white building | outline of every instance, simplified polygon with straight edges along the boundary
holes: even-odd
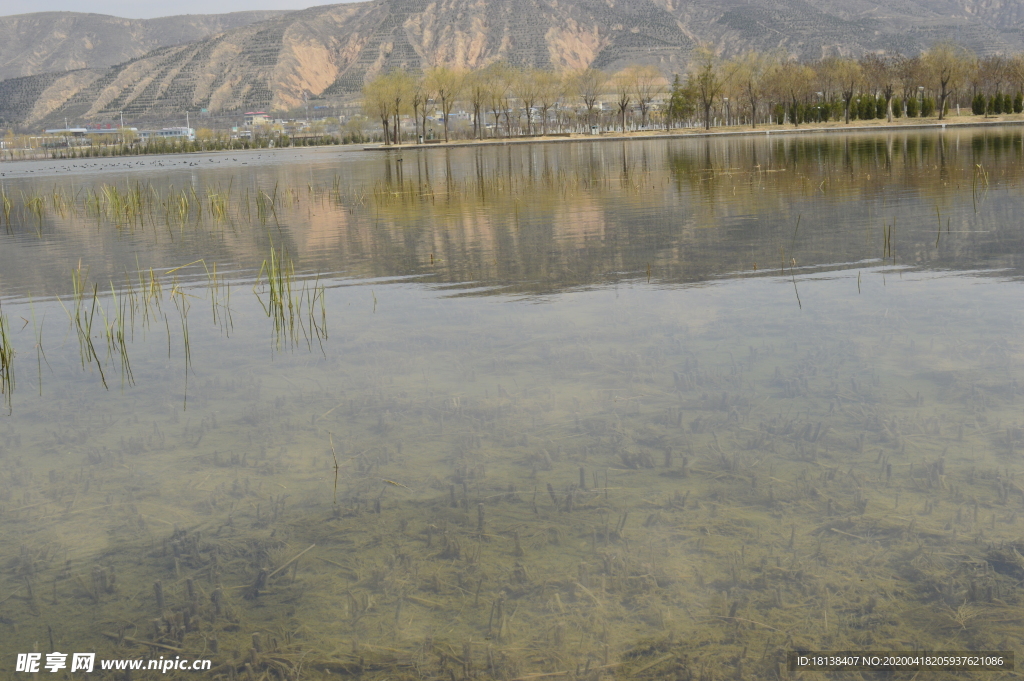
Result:
[[[195,141],[195,130],[190,127],[171,127],[169,128],[163,128],[159,130],[145,130],[139,131],[138,135],[143,142],[159,139],[166,139],[179,140],[184,139],[191,141]]]

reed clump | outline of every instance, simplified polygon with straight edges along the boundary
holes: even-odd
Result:
[[[142,230],[162,223],[167,227],[182,230],[189,226],[198,229],[231,225],[237,220],[265,225],[270,222],[279,225],[278,208],[281,198],[290,209],[299,206],[301,193],[306,193],[310,206],[331,204],[335,207],[353,209],[364,204],[367,192],[360,188],[343,186],[340,176],[335,175],[330,184],[320,185],[307,182],[303,187],[283,187],[276,183],[271,189],[259,185],[236,188],[233,180],[225,187],[218,182],[180,187],[136,180],[119,183],[102,183],[70,193],[65,188],[55,186],[47,193],[8,192],[0,186],[0,221],[9,231],[30,219],[40,236],[46,216],[52,214],[64,219],[81,215],[119,230]],[[468,186],[452,185],[449,200],[455,201]],[[436,190],[425,184],[420,193],[432,199]],[[403,190],[394,194],[403,201]]]
[[[304,338],[310,350],[315,339],[323,351],[322,343],[327,337],[325,286],[319,283],[319,274],[311,284],[304,281],[300,289],[296,286],[294,260],[288,255],[286,247],[277,248],[271,243],[269,257],[262,263],[254,285],[254,290],[267,317],[272,320],[275,346],[280,350],[282,343],[293,344]]]
[[[88,365],[95,363],[105,389],[107,384],[103,366],[93,342],[92,329],[97,314],[99,293],[98,285],[93,285],[90,297],[85,279],[87,272],[83,272],[81,262],[78,267],[72,273],[73,297],[73,311],[65,309],[76,332],[79,345],[80,359],[83,369]]]
[[[115,365],[119,371],[122,388],[135,384],[130,348],[138,325],[144,332],[162,317],[167,334],[168,358],[173,355],[172,318],[161,310],[165,287],[169,286],[166,298],[174,304],[182,346],[186,393],[192,366],[189,320],[193,299],[204,298],[209,302],[211,318],[224,336],[230,336],[234,326],[230,286],[216,264],[200,259],[158,274],[154,269],[138,266],[135,272],[125,271],[121,284],[111,280],[104,286],[89,280],[88,269],[80,263],[71,273],[71,294],[69,299],[57,299],[66,314],[77,341],[82,369],[94,365],[104,386],[108,387],[109,365]],[[272,339],[277,348],[305,341],[311,351],[315,341],[323,354],[323,341],[327,339],[326,288],[317,274],[312,280],[297,278],[295,264],[285,248],[272,247],[269,256],[261,265],[254,288],[257,299],[272,322]],[[4,394],[9,396],[14,387],[13,368],[14,350],[9,338],[9,327],[4,316],[2,347],[3,359]],[[205,273],[205,296],[196,294],[193,289],[178,281],[176,274],[182,270],[200,265]],[[35,326],[40,386],[42,378],[42,364],[45,359],[41,329]]]
[[[4,188],[0,187],[0,212],[7,227],[9,229],[11,225],[11,212],[13,207],[13,203]]]

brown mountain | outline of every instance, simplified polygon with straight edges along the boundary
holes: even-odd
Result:
[[[262,21],[285,13],[278,11],[248,11],[217,15],[183,15],[144,20],[125,19],[106,15],[69,12],[44,12],[0,17],[0,79],[85,68],[108,67],[143,55],[157,48],[191,42],[238,27]]]
[[[782,48],[797,56],[813,58],[836,52],[858,54],[868,51],[917,52],[942,37],[957,39],[981,53],[1024,49],[1024,0],[705,0],[701,3],[664,0],[373,0],[361,3],[321,6],[283,14],[182,45],[165,46],[111,67],[35,75],[0,82],[0,120],[33,127],[49,122],[115,118],[120,110],[128,117],[171,115],[204,108],[212,112],[256,109],[283,110],[299,105],[304,97],[332,99],[350,96],[372,75],[396,67],[418,68],[437,63],[476,68],[501,58],[515,64],[560,68],[592,65],[610,71],[630,63],[652,63],[669,73],[682,71],[696,42],[711,41],[726,55],[749,49]]]

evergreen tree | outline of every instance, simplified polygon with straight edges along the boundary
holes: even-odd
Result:
[[[972,100],[972,113],[975,115],[985,115],[986,103],[984,95],[977,93]]]
[[[681,122],[693,117],[696,110],[696,95],[688,85],[683,85],[678,74],[676,73],[672,86],[668,107],[668,115],[672,125]]]

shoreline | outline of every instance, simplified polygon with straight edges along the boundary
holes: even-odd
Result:
[[[1024,126],[1024,115],[1015,115],[1010,119],[984,119],[980,117],[959,117],[967,120],[937,122],[936,118],[923,122],[889,124],[883,121],[868,125],[846,125],[839,122],[798,127],[784,126],[759,127],[755,129],[735,127],[706,131],[698,128],[634,132],[625,134],[615,133],[592,135],[578,133],[522,138],[453,141],[448,143],[412,144],[367,146],[355,144],[239,150],[215,150],[132,156],[96,157],[81,159],[55,159],[47,158],[3,160],[0,164],[0,183],[24,178],[75,175],[101,175],[123,173],[161,173],[201,168],[232,167],[242,168],[269,162],[286,162],[300,160],[328,163],[339,154],[388,151],[398,152],[436,148],[447,149],[477,147],[561,143],[625,142],[712,138],[850,133],[861,134],[943,130],[962,128],[992,128]]]
[[[607,133],[592,135],[581,133],[573,133],[569,136],[539,136],[523,138],[506,138],[423,143],[406,143],[395,145],[382,144],[362,147],[362,151],[394,151],[439,148],[455,148],[489,146],[503,146],[519,144],[593,142],[638,141],[661,139],[705,138],[805,134],[826,134],[864,132],[887,132],[909,130],[945,130],[953,128],[995,127],[1024,125],[1024,115],[1014,114],[1022,118],[1007,120],[971,120],[960,122],[952,122],[948,119],[926,123],[882,123],[875,125],[847,125],[843,123],[811,127],[777,126],[750,128],[735,126],[727,130],[708,130],[691,128],[692,132],[678,132],[678,127],[669,132],[652,130],[624,134],[620,133]]]

